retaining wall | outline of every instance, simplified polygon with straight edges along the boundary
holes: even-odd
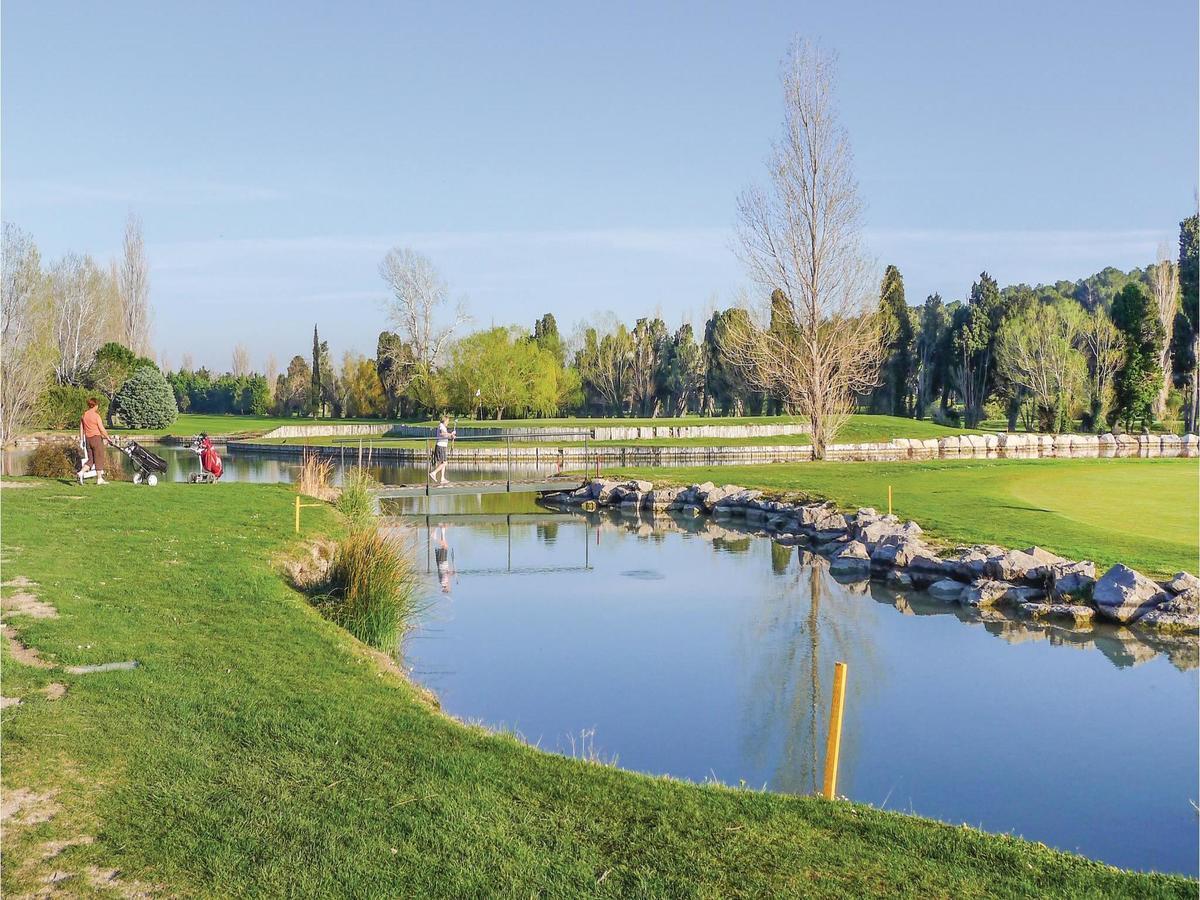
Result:
[[[672,438],[690,438],[737,439],[808,434],[810,428],[804,423],[725,425],[691,425],[669,424],[670,420],[664,420],[664,424],[648,426],[544,427],[509,426],[499,422],[496,426],[460,425],[456,428],[459,437],[486,438],[510,438],[514,441],[532,441],[581,442],[585,440],[618,441]],[[382,423],[375,424],[319,425],[282,425],[263,435],[269,438],[294,438],[328,436],[386,435],[393,437],[428,438],[435,432],[432,426]]]
[[[1037,435],[1004,433],[1000,434],[950,436],[937,439],[897,439],[884,443],[837,444],[827,447],[827,459],[850,461],[892,461],[934,459],[1141,457],[1146,458],[1197,457],[1200,453],[1200,438],[1195,435]],[[584,447],[570,444],[557,447],[472,448],[469,444],[460,444],[451,449],[450,467],[512,463],[543,465],[593,466],[598,460],[603,468],[618,466],[691,466],[809,461],[812,457],[811,446],[644,447]],[[252,452],[297,459],[307,450],[328,458],[343,459],[357,452],[357,447],[306,447],[301,444],[282,445],[233,440],[227,445],[232,452]],[[423,448],[370,447],[372,461],[423,466],[428,462]]]

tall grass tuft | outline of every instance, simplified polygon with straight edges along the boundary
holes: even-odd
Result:
[[[372,525],[375,521],[372,497],[370,493],[371,478],[365,469],[355,466],[346,472],[336,506],[350,522],[352,528],[363,528]]]
[[[318,453],[306,450],[303,456],[296,484],[299,493],[323,500],[328,500],[333,498],[335,491],[331,484],[334,464],[332,459],[323,457]]]
[[[410,626],[417,611],[420,579],[415,566],[399,539],[386,535],[376,528],[363,528],[354,530],[338,543],[328,575],[328,592],[317,600],[317,605],[327,617],[364,642],[376,648],[393,650],[398,647],[400,639]]]

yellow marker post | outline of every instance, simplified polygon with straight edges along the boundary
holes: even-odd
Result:
[[[302,507],[316,507],[324,504],[318,503],[302,503],[300,495],[295,496],[295,510],[294,508],[295,522],[294,526],[296,534],[300,533],[300,520]]]
[[[837,782],[847,669],[845,662],[836,662],[835,668],[824,776],[823,795],[826,799],[835,799]]]
[[[891,515],[892,513],[892,487],[889,483],[888,488],[888,514]]]

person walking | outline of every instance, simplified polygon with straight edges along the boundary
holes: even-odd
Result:
[[[445,474],[448,458],[448,442],[456,437],[456,430],[450,430],[448,426],[448,417],[445,413],[441,415],[437,430],[436,439],[431,458],[431,469],[428,477],[435,483],[448,484]]]
[[[87,407],[82,416],[80,426],[80,442],[86,449],[88,459],[84,460],[78,473],[80,484],[82,484],[89,470],[94,471],[97,485],[107,483],[103,477],[105,466],[105,442],[110,439],[101,417],[97,410],[98,402],[95,398],[88,398]]]

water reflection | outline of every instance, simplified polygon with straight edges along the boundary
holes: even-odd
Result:
[[[597,750],[633,770],[808,794],[820,786],[834,661],[847,661],[849,673],[840,791],[857,800],[1025,836],[1126,866],[1196,872],[1195,814],[1187,799],[1197,797],[1197,643],[1102,624],[1082,629],[1024,619],[1010,612],[969,610],[874,582],[838,583],[821,556],[778,544],[730,521],[601,512],[582,515],[536,509],[526,497],[494,496],[408,501],[409,520],[454,523],[448,544],[472,564],[459,566],[451,601],[431,569],[430,589],[439,599],[404,649],[406,662],[452,714],[514,729],[544,748],[571,752],[567,736],[594,729]],[[1099,760],[1154,760],[1154,764],[1126,766],[1118,778]],[[461,513],[482,508],[477,523]]]

